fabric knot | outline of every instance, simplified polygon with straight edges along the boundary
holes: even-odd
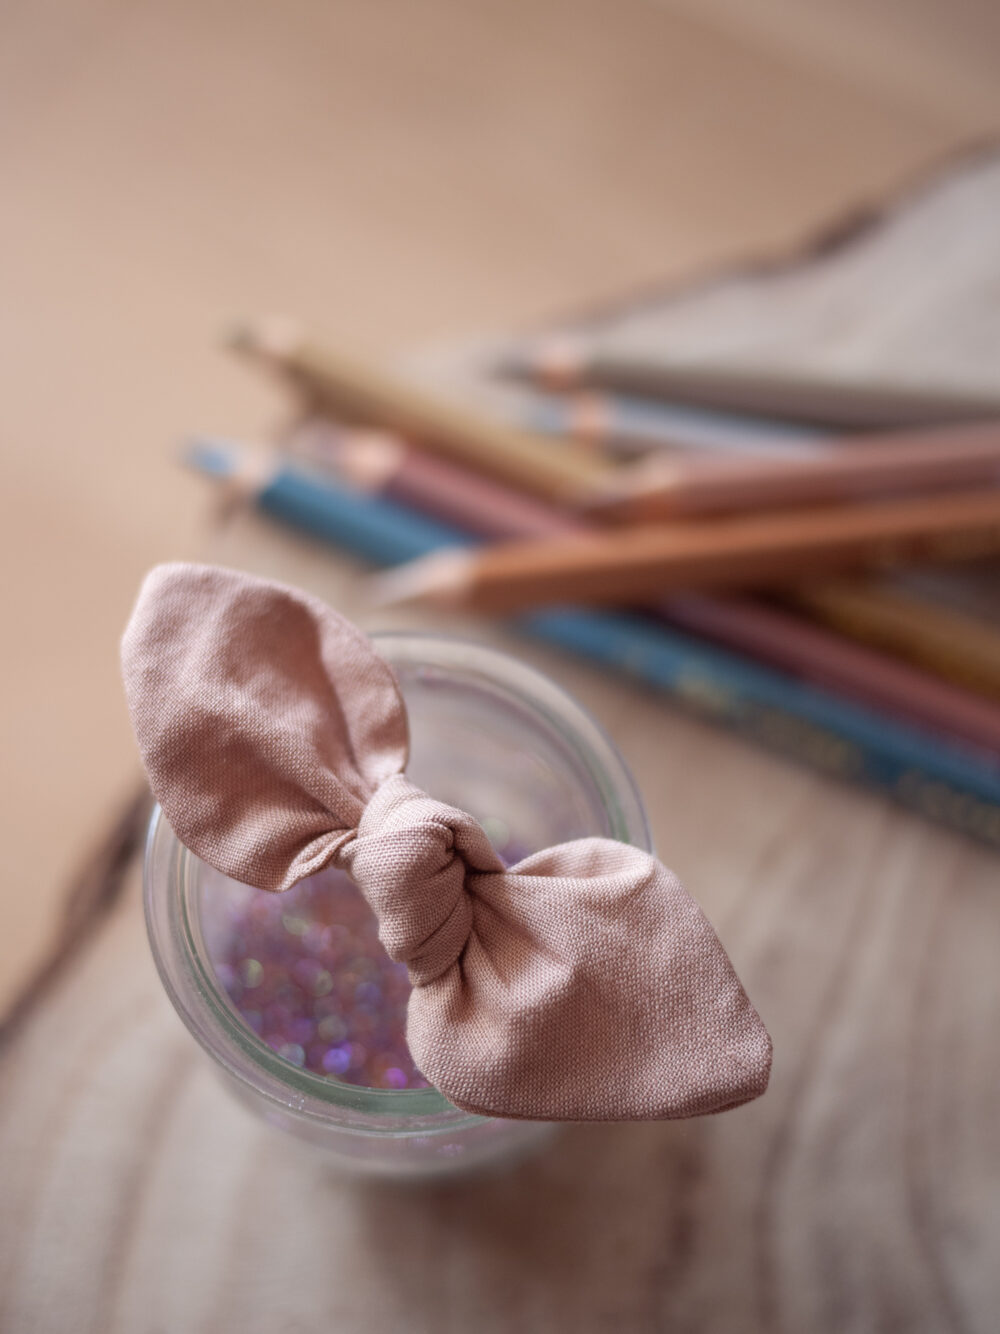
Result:
[[[463,811],[431,798],[402,775],[393,775],[378,788],[363,811],[355,837],[339,849],[335,860],[356,882],[378,918],[380,940],[392,959],[406,963],[412,985],[420,987],[434,980],[454,964],[463,951],[473,926],[473,904],[466,882],[468,873],[503,872],[503,865],[478,822]]]

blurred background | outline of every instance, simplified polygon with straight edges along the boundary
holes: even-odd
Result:
[[[6,621],[2,802],[5,835],[0,1010],[21,1015],[11,1054],[53,996],[30,991],[64,932],[67,894],[94,891],[94,860],[141,780],[118,678],[117,643],[144,570],[160,559],[218,557],[267,572],[291,569],[284,542],[317,587],[355,589],[358,567],[257,520],[220,539],[213,489],[179,464],[179,445],[194,433],[258,441],[279,438],[295,411],[293,395],[224,346],[234,320],[283,312],[384,370],[439,364],[439,349],[477,348],[649,300],[650,291],[698,293],[721,273],[809,262],[811,244],[920,198],[965,163],[987,163],[1000,131],[1000,9],[990,0],[815,0],[538,0],[530,6],[426,0],[411,5],[160,0],[9,0],[0,7],[0,271],[3,383],[0,410]],[[969,896],[954,910],[972,938],[994,927],[995,854],[867,795],[683,716],[641,690],[547,650],[523,650],[578,693],[618,738],[653,800],[659,848],[722,914],[751,875],[773,886],[770,948],[750,902],[733,918],[737,963],[761,979],[784,1072],[752,1153],[735,1140],[711,1179],[786,1173],[800,1139],[843,1109],[833,1086],[877,1101],[879,1051],[851,1055],[889,958],[865,955],[871,892],[890,885],[877,928],[888,939],[913,910],[904,888],[926,873],[920,929],[939,940],[953,910],[933,897],[958,882]],[[922,1101],[917,1031],[933,1031],[942,973],[919,972],[923,935],[896,970],[918,969],[895,998],[909,1053],[889,1096],[900,1115],[884,1142],[908,1161],[883,1191],[858,1190],[799,1253],[789,1230],[769,1257],[745,1262],[756,1304],[743,1312],[737,1287],[713,1307],[717,1212],[728,1208],[724,1191],[703,1214],[697,1164],[720,1147],[709,1129],[656,1143],[635,1133],[598,1174],[602,1218],[637,1214],[662,1228],[662,1252],[626,1230],[573,1234],[579,1247],[611,1247],[635,1303],[594,1288],[573,1307],[576,1328],[666,1329],[683,1308],[687,1328],[991,1329],[999,1296],[987,1260],[989,1202],[981,1182],[997,1179],[996,1084],[963,1085],[968,1127],[936,1157],[962,1060],[982,1057],[992,1001],[971,992],[947,1022],[932,1112],[914,1128],[901,1107]],[[20,1247],[6,1276],[17,1329],[55,1329],[77,1295],[95,1329],[170,1327],[122,1323],[114,1283],[167,1282],[150,1252],[142,1275],[104,1255],[101,1284],[69,1274],[42,1300],[37,1259],[83,1245],[70,1224],[61,1232],[41,1178],[21,1176],[18,1189],[41,1250]],[[804,1216],[841,1170],[861,1182],[882,1151],[870,1140],[856,1159],[847,1136],[830,1139],[789,1195],[742,1214],[744,1234]],[[862,1007],[834,1033],[822,1092],[815,1085],[822,1021],[796,1021],[811,960],[826,980],[812,996],[819,1017],[855,965],[864,974]],[[51,1152],[62,1152],[56,1105],[22,1067],[7,1082],[9,1154],[45,1108]],[[493,1296],[523,1273],[513,1198],[494,1186],[502,1258]],[[832,925],[809,893],[840,856],[858,913]],[[557,1295],[569,1261],[547,1254],[526,1328],[560,1327]],[[687,1211],[642,1213],[646,1153],[671,1155],[663,1190]],[[688,754],[701,791],[656,788],[663,749]],[[995,333],[999,268],[979,324],[979,356]],[[441,1327],[440,1294],[422,1282],[420,1328]],[[437,1200],[433,1234],[445,1244],[463,1207]],[[376,1328],[400,1328],[406,1301],[375,1303]],[[956,290],[989,294],[988,268],[958,279]],[[444,617],[450,629],[491,637],[495,624]],[[477,1301],[449,1290],[459,1328]],[[948,965],[964,976],[974,959],[955,944]],[[975,391],[1000,393],[986,357]],[[935,245],[910,263],[931,270],[944,253]],[[570,1190],[574,1158],[546,1187]],[[90,1179],[78,1160],[58,1191]],[[863,1255],[848,1240],[875,1219]],[[933,1179],[907,1175],[925,1156]],[[411,1200],[401,1207],[415,1229],[422,1219]],[[579,1166],[597,1144],[578,1140]],[[73,1000],[84,1024],[87,990]],[[740,807],[752,787],[761,806]]]
[[[999,120],[996,13],[992,5],[934,6],[798,6],[774,2],[753,4],[538,5],[514,18],[504,7],[421,4],[415,7],[38,4],[5,7],[3,52],[3,343],[8,376],[2,401],[9,615],[15,638],[8,656],[6,809],[10,882],[36,886],[8,927],[15,973],[18,945],[32,949],[34,900],[58,891],[112,796],[131,784],[136,760],[117,682],[116,643],[141,573],[157,559],[195,554],[205,520],[206,492],[175,464],[175,448],[192,429],[261,436],[284,406],[278,394],[222,350],[224,330],[244,313],[286,312],[388,361],[443,339],[519,327],[651,281],[706,272],[714,263],[783,250],[832,218],[883,197],[946,151],[989,132]]]

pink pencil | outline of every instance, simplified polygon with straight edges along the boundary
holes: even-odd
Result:
[[[818,686],[847,694],[879,711],[960,738],[996,759],[1000,754],[1000,711],[989,700],[864,646],[837,636],[762,602],[693,594],[674,596],[657,607],[672,623],[800,676]]]
[[[818,686],[841,693],[876,710],[962,740],[993,761],[1000,757],[1000,709],[985,699],[912,666],[838,636],[762,602],[693,593],[674,595],[655,604],[655,614],[676,626],[788,671]],[[296,432],[292,443],[295,453],[327,466],[352,485],[380,494],[488,540],[539,537],[594,528],[594,523],[558,511],[533,498],[410,447],[396,437],[341,429],[316,421]]]
[[[380,432],[344,430],[325,422],[308,422],[294,433],[291,444],[296,455],[330,467],[344,480],[362,490],[374,492],[488,540],[542,537],[558,532],[584,531],[593,525],[512,488],[410,446],[397,437]]]

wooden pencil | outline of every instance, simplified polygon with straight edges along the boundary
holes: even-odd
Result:
[[[992,755],[1000,755],[1000,708],[976,695],[778,607],[744,599],[687,593],[658,600],[649,610],[667,622],[768,663],[883,712],[968,743]],[[459,466],[412,449],[385,434],[346,431],[324,422],[309,422],[294,433],[289,442],[295,455],[329,469],[336,477],[468,532],[472,538],[491,540],[546,536],[584,530],[587,522],[469,472]]]
[[[337,416],[349,422],[396,432],[428,449],[553,502],[572,505],[596,499],[606,490],[614,465],[597,458],[571,440],[537,437],[482,419],[472,411],[439,400],[315,342],[290,323],[267,321],[240,327],[231,335],[231,345],[281,371]]]
[[[324,422],[311,422],[293,433],[289,444],[294,455],[329,468],[338,478],[363,491],[378,494],[488,540],[541,537],[558,532],[581,531],[587,526],[583,519],[452,462],[408,446],[405,441],[385,433],[346,430]]]
[[[988,557],[980,562],[965,562],[957,568],[944,566],[901,570],[893,574],[893,585],[900,593],[908,593],[923,603],[963,613],[974,620],[1000,626],[1000,562]]]
[[[822,377],[804,372],[674,363],[582,345],[576,340],[558,336],[509,362],[504,369],[552,388],[601,389],[703,408],[746,413],[843,430],[859,430],[952,423],[1000,417],[1000,393],[967,392],[912,383],[880,383],[856,377]]]
[[[444,552],[385,575],[377,594],[384,603],[419,601],[471,606],[480,611],[513,611],[532,606],[563,603],[636,604],[680,589],[792,586],[818,571],[964,558],[1000,550],[1000,490],[924,498],[908,498],[861,505],[819,508],[705,520],[679,520],[648,526],[502,544],[477,552]]]
[[[820,455],[778,458],[650,458],[642,467],[622,471],[619,496],[596,501],[594,508],[604,520],[633,521],[846,502],[884,495],[918,494],[1000,484],[1000,422],[992,424],[848,437],[844,447]]]
[[[826,582],[789,591],[787,597],[797,607],[851,638],[887,651],[984,695],[1000,701],[1000,632],[995,625],[904,591],[880,588],[866,583]]]
[[[964,741],[997,759],[1000,755],[1000,710],[996,702],[854,639],[830,632],[826,627],[759,600],[696,593],[677,595],[658,604],[673,624],[786,671],[847,698],[859,701],[883,713]]]
[[[569,435],[593,448],[601,446],[619,458],[632,458],[654,452],[709,454],[784,458],[827,453],[830,432],[770,419],[682,406],[604,392],[558,393],[531,388],[519,405],[523,427],[550,435]]]

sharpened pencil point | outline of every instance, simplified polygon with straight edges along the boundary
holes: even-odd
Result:
[[[551,388],[566,389],[575,383],[583,360],[582,349],[574,339],[564,334],[547,338],[524,351],[508,354],[502,358],[497,369],[500,374],[508,378],[537,380]]]
[[[369,600],[373,606],[382,608],[393,607],[414,603],[444,605],[461,602],[470,582],[470,566],[469,553],[462,549],[448,549],[433,552],[373,577],[368,583]]]
[[[181,447],[181,459],[185,465],[207,475],[219,478],[229,478],[237,467],[238,453],[229,441],[200,437],[185,441]]]
[[[231,493],[253,495],[271,482],[280,469],[280,456],[272,449],[266,446],[209,437],[195,437],[185,442],[181,451],[182,462],[196,471],[226,484]]]
[[[628,507],[629,503],[640,502],[649,495],[659,495],[682,483],[685,475],[683,466],[679,466],[675,460],[654,454],[621,465],[609,474],[600,493],[587,498],[582,505],[584,512],[602,514],[611,517],[616,507]]]
[[[238,353],[259,356],[280,361],[294,354],[303,343],[303,332],[301,326],[291,318],[282,316],[273,316],[258,320],[246,320],[238,322],[228,330],[225,341],[227,346]]]

